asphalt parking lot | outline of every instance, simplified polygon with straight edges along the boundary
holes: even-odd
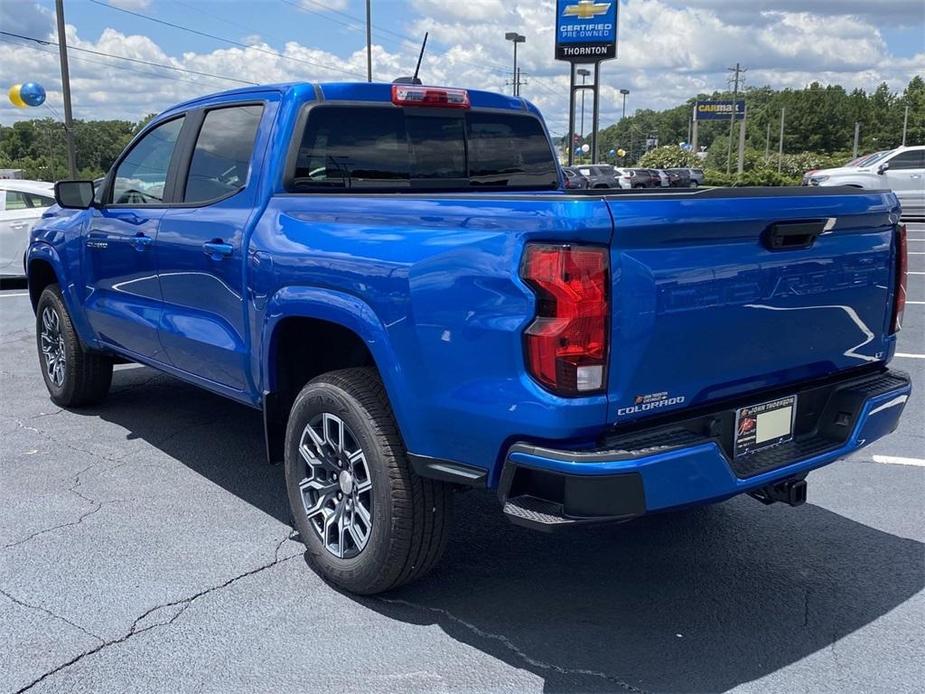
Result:
[[[456,527],[442,565],[425,580],[380,598],[357,599],[326,586],[308,567],[289,527],[282,468],[264,463],[258,413],[132,364],[117,368],[109,401],[92,410],[60,411],[49,402],[37,365],[32,314],[24,288],[0,291],[0,691],[419,691],[842,692],[919,692],[925,679],[925,397],[925,224],[910,224],[909,304],[894,366],[912,373],[916,389],[897,434],[809,476],[809,503],[796,509],[738,498],[717,506],[642,519],[625,525],[549,536],[508,525],[489,493],[471,492],[458,496]]]

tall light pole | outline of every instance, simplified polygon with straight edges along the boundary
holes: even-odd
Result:
[[[630,94],[630,90],[624,88],[619,90],[623,98],[622,113],[621,120],[625,118],[626,112],[626,97]]]
[[[519,78],[517,68],[517,45],[520,43],[525,43],[526,37],[515,32],[508,32],[504,35],[506,40],[512,41],[513,45],[513,71],[512,76],[513,90],[512,92],[513,96],[519,96]]]
[[[76,153],[74,140],[70,88],[67,50],[64,13],[63,8],[63,0],[56,0],[56,10],[60,65],[62,84],[64,115],[69,173],[70,179],[77,179]]]
[[[367,54],[367,74],[368,82],[372,82],[372,63],[371,40],[371,0],[366,0],[366,32]]]
[[[584,136],[584,118],[585,96],[585,90],[582,90],[580,125],[580,134],[583,140]],[[577,74],[581,76],[583,86],[585,84],[586,77],[591,75],[591,71],[583,68],[577,68]]]

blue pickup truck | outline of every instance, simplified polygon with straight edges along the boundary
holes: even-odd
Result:
[[[53,402],[67,408],[99,403],[109,390],[114,363],[140,362],[262,412],[268,459],[283,462],[293,519],[317,572],[347,590],[368,594],[388,590],[426,573],[439,559],[448,537],[454,491],[468,487],[496,490],[501,511],[513,522],[542,530],[617,521],[748,493],[765,503],[801,504],[806,498],[806,475],[895,430],[911,390],[908,376],[889,369],[904,308],[905,238],[896,197],[889,192],[810,188],[568,192],[538,109],[523,99],[479,91],[400,84],[300,84],[241,89],[189,101],[160,114],[139,133],[96,189],[90,181],[59,182],[53,207],[34,231],[25,261],[42,373]]]

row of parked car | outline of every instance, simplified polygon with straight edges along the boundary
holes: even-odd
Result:
[[[645,168],[620,168],[605,164],[596,164],[592,165],[564,167],[566,188],[571,190],[592,189],[625,189],[683,187],[696,187],[704,183],[705,176],[702,169],[692,168],[651,169]]]

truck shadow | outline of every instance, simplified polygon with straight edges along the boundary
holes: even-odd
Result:
[[[689,692],[721,691],[759,678],[825,649],[897,607],[925,587],[922,543],[885,533],[811,504],[799,508],[763,507],[749,498],[738,498],[721,505],[645,518],[629,524],[548,535],[512,526],[503,517],[491,493],[471,491],[457,497],[455,526],[444,560],[431,576],[392,593],[372,598],[347,597],[391,619],[405,623],[439,626],[450,638],[543,679],[546,691],[656,691]],[[264,463],[261,421],[256,412],[147,369],[131,368],[117,371],[111,396],[119,401],[88,412],[127,429],[129,439],[140,438],[216,484],[283,523],[290,521],[281,467]]]
[[[546,692],[609,691],[719,692],[764,676],[826,648],[911,598],[925,586],[922,543],[890,535],[810,504],[797,509],[764,506],[744,497],[716,506],[648,517],[629,524],[548,535],[512,526],[502,518],[496,501],[488,493],[471,493],[458,498],[455,531],[442,564],[429,578],[380,597],[360,602],[394,619],[417,624],[438,624],[450,637],[545,679]]]

